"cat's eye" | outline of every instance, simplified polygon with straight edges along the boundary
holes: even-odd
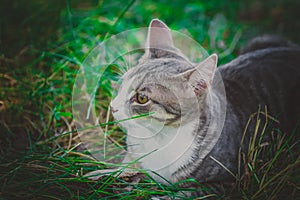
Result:
[[[146,95],[139,93],[136,94],[136,99],[139,104],[144,104],[148,102],[149,100],[149,99]]]

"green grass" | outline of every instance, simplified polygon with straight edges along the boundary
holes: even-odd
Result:
[[[274,8],[271,1],[251,3],[247,2],[211,1],[207,2],[181,1],[174,2],[170,11],[168,1],[107,1],[20,1],[12,3],[7,0],[3,0],[0,7],[2,15],[0,33],[1,38],[0,51],[0,199],[148,199],[152,196],[166,195],[171,197],[182,196],[181,192],[194,189],[182,188],[179,183],[168,186],[158,183],[143,171],[143,175],[121,179],[110,176],[106,176],[97,181],[90,180],[83,176],[86,173],[112,166],[108,163],[95,160],[80,144],[72,112],[72,90],[77,72],[88,54],[96,44],[117,33],[134,28],[146,27],[153,18],[159,18],[167,23],[173,29],[188,33],[210,53],[215,52],[220,55],[220,63],[225,63],[236,57],[238,50],[250,37],[262,33],[275,31],[299,42],[299,25],[290,19],[297,19],[297,12],[293,12],[298,6],[297,1],[281,2]],[[300,194],[299,156],[300,146],[294,139],[293,133],[287,135],[268,127],[275,121],[270,119],[270,124],[264,128],[271,136],[271,142],[263,143],[258,132],[253,139],[248,154],[241,152],[240,163],[245,172],[235,175],[237,179],[232,195],[239,199],[279,199],[287,195],[294,200]],[[110,115],[106,120],[112,87],[109,82],[104,81],[100,86],[96,98],[98,102],[96,110],[101,114],[100,125],[105,127],[109,137],[122,143],[124,134],[113,121]],[[260,15],[259,19],[253,19],[251,13],[258,8],[270,15]],[[113,72],[108,71],[108,75],[114,76]],[[196,180],[184,180],[189,183]]]

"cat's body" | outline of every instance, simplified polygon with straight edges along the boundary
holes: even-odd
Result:
[[[146,51],[138,66],[128,71],[123,77],[124,81],[117,96],[113,101],[111,105],[116,119],[123,119],[135,115],[153,112],[155,113],[147,117],[120,123],[127,131],[127,145],[128,155],[124,161],[125,163],[137,159],[141,167],[157,173],[165,179],[153,174],[154,179],[163,182],[174,182],[188,178],[194,178],[202,182],[217,182],[233,178],[224,166],[233,173],[237,173],[238,163],[238,153],[246,124],[251,114],[257,112],[260,105],[262,111],[279,120],[282,130],[291,132],[299,119],[300,85],[300,48],[294,47],[281,47],[267,48],[251,51],[240,56],[233,61],[217,69],[223,79],[226,96],[220,90],[210,91],[216,69],[217,59],[216,54],[197,65],[190,62],[173,46],[172,38],[166,25],[158,20],[153,20],[150,26],[148,36],[148,44],[150,49]],[[242,151],[247,151],[249,140],[254,129],[254,122],[249,125],[242,147]],[[218,130],[218,122],[223,120],[214,120],[223,114],[218,112],[225,105],[224,125],[222,130]],[[226,98],[226,104],[222,103]]]
[[[212,156],[224,165],[232,172],[236,175],[238,164],[238,151],[247,122],[251,114],[257,112],[260,106],[261,111],[266,112],[280,122],[280,125],[268,118],[269,122],[279,126],[281,130],[291,134],[296,127],[300,114],[300,108],[299,104],[300,100],[300,70],[299,66],[300,58],[300,48],[278,47],[276,48],[267,48],[250,52],[240,56],[232,62],[218,68],[222,75],[226,91],[227,105],[227,109],[225,123],[220,137],[213,149],[208,155],[202,163],[193,173],[193,177],[197,177],[207,181],[216,181],[225,180],[228,178],[234,178],[222,167],[209,157]],[[249,139],[254,132],[254,128],[256,121],[256,115],[248,129],[242,151],[246,153],[248,149]],[[262,120],[260,127],[264,125],[265,114],[259,118]]]

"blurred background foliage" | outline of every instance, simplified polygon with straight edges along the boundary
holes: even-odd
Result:
[[[59,46],[66,42],[76,43],[81,48],[83,44],[88,45],[92,42],[101,42],[107,34],[115,34],[130,29],[140,27],[146,27],[153,18],[159,18],[168,24],[172,29],[179,30],[186,30],[199,42],[207,48],[214,48],[209,45],[212,39],[225,40],[222,44],[216,47],[223,48],[227,45],[226,40],[238,30],[242,30],[242,39],[248,39],[256,35],[269,33],[282,35],[294,41],[299,42],[300,38],[299,33],[300,25],[298,12],[300,5],[299,1],[293,0],[269,0],[261,1],[257,0],[231,1],[227,0],[223,1],[214,0],[210,1],[196,1],[192,0],[188,1],[180,0],[172,2],[167,0],[152,1],[148,0],[114,1],[86,0],[87,1],[73,0],[66,1],[56,0],[33,0],[29,1],[21,0],[17,1],[1,0],[1,52],[9,57],[18,54],[24,46],[34,45],[42,49],[49,48],[54,48]],[[215,27],[214,33],[216,38],[211,38],[213,34],[209,34],[209,30],[213,23]],[[73,48],[79,51],[82,49],[74,44]]]
[[[8,191],[11,186],[17,187],[15,178],[24,164],[36,160],[46,160],[60,151],[65,151],[64,145],[66,141],[70,147],[68,140],[64,140],[43,145],[35,145],[39,142],[74,128],[72,121],[71,104],[72,87],[78,70],[82,62],[95,45],[100,43],[111,35],[134,28],[147,27],[152,18],[158,18],[168,24],[171,29],[180,31],[188,34],[202,45],[209,53],[216,52],[220,55],[220,64],[225,63],[236,57],[241,49],[249,39],[262,34],[276,34],[281,35],[295,42],[300,44],[300,0],[247,0],[243,1],[217,0],[204,1],[194,0],[180,0],[176,1],[164,0],[130,0],[119,1],[97,0],[0,0],[0,155],[0,196],[4,194],[3,188]],[[70,165],[67,160],[52,161],[52,163],[63,163],[60,165]],[[18,180],[20,191],[26,192],[22,187],[23,183]],[[67,176],[73,174],[72,169],[63,175]],[[103,91],[108,86],[103,85]],[[35,177],[27,174],[30,178]]]

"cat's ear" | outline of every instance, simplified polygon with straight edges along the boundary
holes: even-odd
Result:
[[[150,24],[148,30],[147,47],[152,48],[166,48],[168,49],[171,48],[169,47],[174,48],[173,40],[170,29],[169,30],[168,26],[158,19],[153,19]]]
[[[166,56],[166,55],[169,51],[171,52],[175,52],[179,51],[175,48],[173,41],[172,35],[170,30],[167,25],[158,19],[153,19],[149,25],[147,39],[145,53],[145,57],[152,58],[158,58]]]
[[[179,76],[183,76],[184,79],[188,81],[188,83],[193,87],[195,95],[200,95],[204,93],[208,87],[212,84],[213,78],[216,70],[217,64],[217,58],[218,60],[217,54],[213,54],[200,63],[194,68],[184,72]]]

